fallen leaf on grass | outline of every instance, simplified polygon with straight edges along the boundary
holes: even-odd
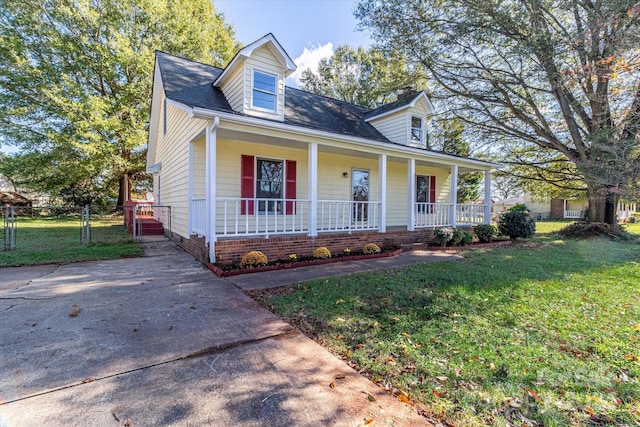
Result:
[[[441,382],[446,382],[450,379],[448,377],[444,376],[437,376],[436,379]]]
[[[433,390],[433,392],[434,396],[438,398],[442,398],[446,397],[447,393],[448,392],[443,391]]]
[[[364,425],[367,426],[373,426],[375,421],[374,420],[373,418],[366,418],[364,421]]]
[[[529,396],[533,398],[538,404],[539,402],[540,404],[541,400],[539,396],[536,392],[532,390],[527,388],[523,388],[523,390],[525,390]]]
[[[338,299],[335,304],[337,305],[340,304],[345,303],[345,300],[343,299]]]

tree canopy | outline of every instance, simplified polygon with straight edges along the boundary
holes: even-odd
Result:
[[[119,203],[123,200],[123,178],[144,171],[144,158],[155,50],[161,50],[220,66],[225,65],[237,49],[232,28],[215,11],[210,0],[0,0],[0,141],[19,148],[19,154],[5,158],[0,166],[16,183],[37,191],[71,194],[76,193],[114,195],[119,187]]]
[[[360,0],[356,10],[361,26],[370,30],[381,49],[404,53],[407,58],[423,65],[434,83],[433,98],[447,99],[448,114],[460,118],[476,132],[476,141],[491,144],[493,152],[500,153],[502,161],[519,167],[520,175],[526,179],[538,180],[566,190],[587,191],[590,220],[612,222],[611,210],[621,195],[631,199],[638,188],[640,172],[640,6],[635,0],[571,1],[537,0],[504,1],[466,0],[440,0],[435,2],[415,0]]]
[[[362,47],[355,49],[346,45],[337,47],[333,55],[320,61],[317,74],[309,69],[303,71],[301,81],[303,90],[370,108],[374,108],[393,101],[400,95],[408,89],[417,90],[424,90],[427,86],[427,79],[422,66],[409,66],[404,57],[396,52],[384,52],[378,49],[366,49]]]

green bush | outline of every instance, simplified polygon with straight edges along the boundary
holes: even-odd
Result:
[[[487,224],[482,224],[474,227],[474,231],[480,241],[485,243],[487,242],[491,242],[493,238],[497,233],[497,229],[493,225]]]
[[[512,208],[507,209],[507,212],[529,212],[529,210],[525,204],[519,203],[511,207]]]
[[[460,246],[465,238],[464,231],[459,229],[455,229],[454,228],[452,237],[448,243],[448,245],[453,246]]]
[[[447,243],[451,241],[453,237],[454,233],[453,229],[449,227],[439,228],[434,230],[433,239],[436,243],[443,247],[447,245]]]
[[[511,240],[515,241],[518,238],[529,238],[534,236],[536,228],[534,220],[528,211],[507,211],[498,218],[498,230],[500,234],[508,236]]]
[[[628,222],[634,224],[640,222],[640,220],[635,216],[633,215],[628,218]]]
[[[470,232],[465,230],[464,232],[463,230],[463,236],[460,243],[462,244],[460,245],[471,245],[473,242],[473,234]]]

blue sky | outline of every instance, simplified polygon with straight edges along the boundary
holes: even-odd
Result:
[[[338,45],[347,44],[353,47],[363,46],[367,47],[373,44],[366,32],[355,30],[358,23],[353,14],[356,2],[350,0],[214,0],[214,6],[218,13],[224,13],[225,21],[234,26],[237,39],[246,45],[271,32],[276,38],[298,66],[298,70],[288,81],[289,85],[296,86],[298,77],[305,68],[314,69],[321,58],[329,56]]]

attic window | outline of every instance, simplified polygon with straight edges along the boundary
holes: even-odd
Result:
[[[264,109],[272,112],[276,112],[276,76],[263,73],[258,71],[254,71],[253,74],[252,107],[257,108]]]
[[[413,143],[418,143],[423,144],[423,121],[421,117],[415,116],[411,116],[411,134],[410,141]]]

